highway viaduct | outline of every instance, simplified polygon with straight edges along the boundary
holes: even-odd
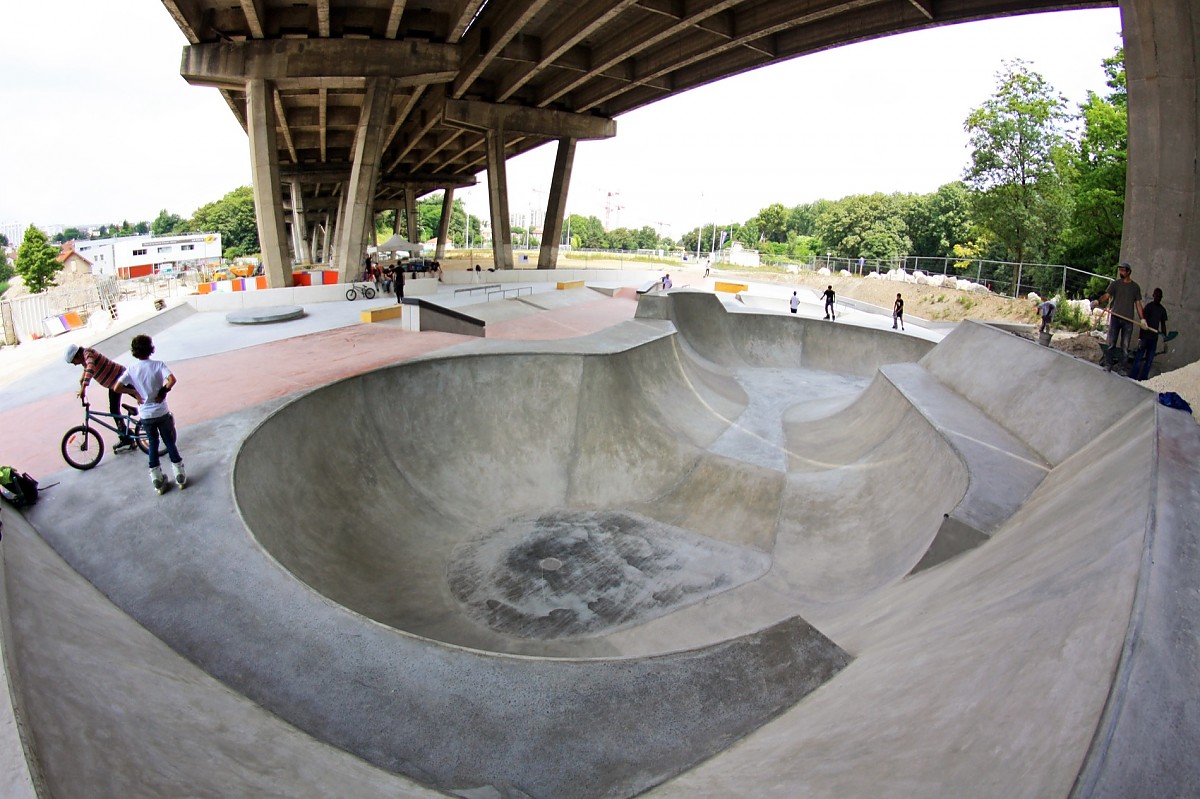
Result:
[[[1200,0],[1142,0],[1062,2],[1051,0],[588,0],[288,0],[162,0],[191,44],[184,48],[181,73],[193,85],[217,87],[248,134],[262,254],[270,286],[290,285],[292,257],[336,263],[344,279],[358,269],[377,212],[395,207],[415,223],[416,198],[438,189],[445,190],[438,256],[445,244],[454,189],[474,185],[478,173],[487,171],[495,264],[510,269],[513,263],[505,160],[549,142],[557,142],[538,268],[554,268],[577,141],[615,136],[618,115],[722,78],[844,44],[936,26],[1016,14],[1120,6],[1125,44],[1130,116],[1127,187],[1122,250],[1144,290],[1161,285],[1176,330],[1195,332],[1200,307],[1200,208],[1197,193],[1200,116]],[[1200,340],[1184,334],[1177,364],[1200,359]]]

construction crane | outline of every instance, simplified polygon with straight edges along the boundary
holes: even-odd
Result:
[[[605,231],[613,229],[613,218],[614,212],[619,226],[619,212],[625,208],[620,202],[620,192],[608,192],[606,197],[605,212]]]

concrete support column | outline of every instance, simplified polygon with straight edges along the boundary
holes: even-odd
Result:
[[[404,192],[404,202],[406,222],[406,229],[405,233],[407,240],[415,244],[420,242],[420,231],[419,218],[417,210],[417,200],[416,191],[411,187],[407,187]]]
[[[292,181],[290,185],[292,216],[291,226],[292,230],[293,250],[298,261],[303,262],[312,260],[310,251],[307,245],[309,234],[306,218],[304,213],[302,187],[299,181]]]
[[[1161,287],[1170,318],[1168,328],[1183,332],[1171,355],[1171,369],[1200,359],[1200,169],[1197,158],[1200,141],[1200,0],[1122,0],[1121,7],[1125,46],[1129,107],[1128,164],[1122,254],[1134,267],[1133,277],[1147,297],[1154,287]]]
[[[331,249],[328,255],[328,261],[331,265],[340,264],[340,260],[337,249],[343,227],[344,201],[338,203],[335,223],[330,235],[330,240],[332,244]]]
[[[504,150],[504,134],[502,128],[487,131],[486,137],[487,151],[487,168],[490,212],[493,237],[494,266],[498,269],[513,269],[513,258],[511,228],[507,190],[506,164]]]
[[[559,143],[543,225],[543,231],[537,267],[539,269],[551,269],[556,268],[571,174],[576,146],[576,138],[561,138]]]
[[[453,208],[454,188],[445,188],[443,196],[443,201],[437,236],[437,243],[434,258],[439,261],[444,257],[446,245],[449,235],[449,231]]]
[[[350,276],[357,276],[357,271],[361,266],[367,242],[366,232],[378,178],[392,95],[392,80],[388,78],[369,78],[366,84],[365,96],[355,137],[351,175],[343,200],[343,217],[339,224],[338,263],[339,280],[344,283]]]
[[[268,288],[292,287],[293,281],[282,206],[282,190],[279,166],[273,88],[267,80],[253,79],[247,82],[247,124],[251,156],[253,190],[262,260]]]
[[[331,223],[330,214],[326,213],[324,219],[321,229],[320,250],[320,258],[322,263],[326,264],[330,263],[331,255],[330,250],[331,232],[330,227]]]

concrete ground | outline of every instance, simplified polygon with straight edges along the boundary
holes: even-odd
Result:
[[[526,297],[487,303],[446,290],[431,299],[487,320],[487,339],[418,331],[412,314],[394,322],[358,324],[363,302],[306,303],[304,319],[246,328],[184,306],[135,322],[100,346],[119,354],[133,331],[148,330],[181,382],[171,398],[190,481],[185,491],[151,492],[142,455],[111,453],[91,472],[62,469],[57,439],[80,415],[62,339],[0,352],[0,414],[7,460],[41,479],[44,499],[23,515],[4,508],[2,639],[12,701],[0,718],[3,795],[84,796],[918,796],[1193,795],[1200,791],[1200,660],[1196,514],[1200,433],[1141,386],[981,324],[891,332],[889,314],[848,307],[826,322],[814,295],[788,314],[790,291],[764,286],[723,301],[687,275],[689,287],[641,298],[619,283],[560,292],[539,284]],[[67,334],[89,344],[113,331]]]

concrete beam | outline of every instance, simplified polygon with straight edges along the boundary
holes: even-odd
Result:
[[[302,262],[311,260],[311,253],[306,252],[306,243],[309,237],[307,221],[305,213],[303,194],[301,185],[293,180],[290,184],[291,203],[293,251],[297,259]]]
[[[494,264],[497,269],[513,269],[513,262],[511,227],[507,190],[506,163],[504,149],[504,130],[497,130],[486,133],[487,149],[487,166],[490,214],[492,223]]]
[[[910,3],[916,8],[928,19],[932,20],[934,17],[932,5],[932,0],[909,0]]]
[[[538,261],[538,269],[551,269],[556,267],[559,248],[576,145],[575,139],[560,139],[548,198]]]
[[[1200,358],[1200,202],[1200,166],[1197,162],[1200,142],[1200,8],[1198,0],[1123,0],[1121,6],[1125,45],[1129,106],[1128,169],[1121,257],[1134,265],[1133,277],[1147,297],[1154,287],[1162,287],[1170,320],[1167,327],[1185,332],[1173,349],[1169,368],[1177,368]]]
[[[352,170],[343,205],[343,217],[339,225],[338,266],[340,280],[344,282],[358,269],[368,241],[366,233],[380,168],[383,139],[386,129],[386,118],[393,86],[390,78],[374,78],[368,81],[356,136]]]
[[[616,135],[616,121],[598,116],[475,101],[447,100],[444,105],[443,120],[446,124],[481,131],[503,130],[508,133],[517,133],[558,139],[568,137],[578,140],[605,139]]]
[[[435,252],[435,260],[441,260],[445,254],[446,243],[449,237],[449,230],[453,208],[454,188],[447,188],[443,195],[443,201],[437,236],[437,244]]]
[[[417,194],[415,188],[407,188],[404,193],[404,203],[406,227],[406,236],[409,242],[418,243],[420,240],[420,228],[417,207]]]
[[[240,90],[248,79],[263,79],[291,85],[331,86],[337,84],[337,79],[346,79],[357,85],[370,78],[390,78],[397,87],[450,81],[457,73],[459,58],[458,48],[416,40],[395,41],[344,39],[314,40],[315,39],[230,42],[191,45],[184,47],[181,74],[191,84]]]
[[[291,287],[293,283],[282,205],[282,184],[280,179],[273,88],[266,80],[253,80],[246,83],[248,127],[252,169],[252,181],[262,260],[269,288]]]

